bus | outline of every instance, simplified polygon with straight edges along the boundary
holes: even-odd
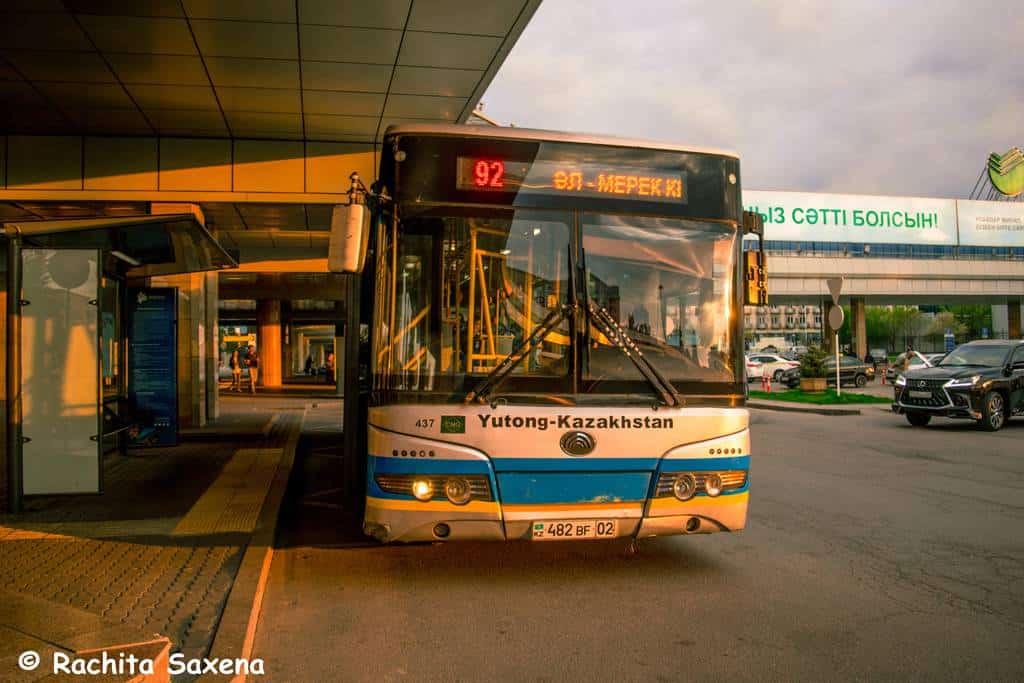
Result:
[[[512,128],[427,124],[390,127],[384,135],[378,180],[367,189],[353,174],[352,213],[335,214],[331,269],[361,272],[363,416],[357,419],[366,455],[364,533],[383,542],[494,540],[631,539],[665,535],[738,531],[745,526],[748,506],[750,451],[742,325],[744,303],[764,303],[764,252],[743,253],[743,234],[762,236],[758,216],[742,211],[738,156],[725,152],[628,140]]]

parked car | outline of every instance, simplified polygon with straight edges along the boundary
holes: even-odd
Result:
[[[760,364],[760,372],[757,377],[765,376],[769,377],[776,382],[780,381],[784,371],[799,365],[797,361],[787,359],[776,354],[762,353],[754,353],[747,357],[748,362]]]
[[[893,412],[904,414],[911,425],[919,427],[926,426],[934,416],[973,419],[983,430],[994,431],[1000,429],[1011,416],[1024,414],[1024,340],[980,340],[960,345],[944,357],[936,366],[909,370],[897,379],[894,394]]]
[[[923,355],[915,351],[901,353],[889,368],[885,371],[885,380],[890,383],[895,383],[899,375],[904,372],[904,364],[909,354],[910,358],[907,370],[927,367],[931,367],[931,362]]]
[[[748,382],[761,378],[763,370],[760,362],[753,361],[750,357],[746,357],[746,376]]]
[[[875,378],[875,371],[874,367],[853,356],[841,356],[840,361],[840,382],[844,385],[851,384],[858,387],[862,387]],[[782,373],[780,381],[790,388],[799,387],[801,375],[799,365]],[[835,357],[830,357],[824,361],[827,385],[835,387],[836,365]]]
[[[874,358],[876,362],[881,363],[887,362],[888,358],[888,353],[885,349],[877,348],[875,349],[870,349],[869,351],[870,355]]]

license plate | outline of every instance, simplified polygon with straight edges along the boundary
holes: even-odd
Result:
[[[537,541],[546,540],[560,540],[606,538],[612,538],[617,536],[617,520],[552,520],[541,522],[534,522],[532,529],[532,539]]]
[[[908,392],[910,398],[932,398],[932,393],[929,391],[918,391],[912,390]]]

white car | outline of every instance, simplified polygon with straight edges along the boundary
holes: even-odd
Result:
[[[748,377],[751,377],[751,364],[755,364],[757,368],[757,374],[752,376],[759,378],[763,376],[771,377],[772,381],[777,382],[781,380],[782,373],[789,369],[801,365],[798,361],[790,360],[776,354],[755,353],[748,355],[747,360]]]
[[[753,361],[750,357],[746,357],[746,376],[748,382],[761,378],[763,370],[761,363]]]

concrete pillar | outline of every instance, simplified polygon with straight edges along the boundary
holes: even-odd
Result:
[[[851,329],[853,337],[853,352],[859,359],[863,359],[866,355],[868,351],[868,341],[866,335],[866,307],[864,298],[858,297],[851,299]]]
[[[258,300],[257,305],[257,325],[259,361],[259,382],[262,387],[280,387],[282,383],[282,343],[281,304],[280,300]]]
[[[1008,339],[1018,339],[1022,338],[1021,323],[1021,304],[1020,300],[1009,300],[1007,308]]]

